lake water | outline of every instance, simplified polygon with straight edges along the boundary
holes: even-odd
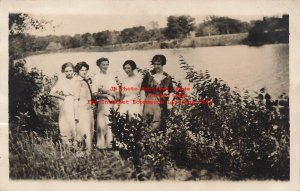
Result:
[[[35,67],[42,70],[45,75],[52,75],[56,73],[60,75],[61,65],[66,62],[76,63],[82,61],[86,61],[90,66],[90,76],[99,71],[96,65],[96,60],[101,57],[107,57],[110,61],[109,72],[113,75],[122,78],[125,74],[122,69],[122,65],[126,59],[130,59],[134,60],[140,68],[151,68],[150,61],[155,54],[164,54],[167,59],[167,63],[163,69],[177,80],[184,81],[185,72],[180,67],[179,55],[182,55],[187,63],[194,66],[195,70],[208,70],[213,78],[221,78],[232,87],[236,87],[249,90],[250,92],[257,91],[262,88],[266,88],[271,95],[276,97],[285,92],[288,96],[289,86],[289,48],[288,44],[278,44],[274,45],[266,45],[259,47],[251,47],[243,45],[231,46],[207,47],[193,48],[171,49],[141,50],[113,52],[97,52],[55,53],[31,56],[26,58],[28,68]],[[184,86],[189,87],[188,83],[184,82]]]

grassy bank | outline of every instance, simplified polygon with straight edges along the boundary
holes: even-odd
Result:
[[[22,132],[10,132],[10,152],[9,156],[10,168],[10,178],[15,179],[61,179],[65,180],[72,179],[78,179],[85,180],[89,179],[102,180],[123,180],[134,179],[134,171],[130,163],[121,159],[115,152],[102,151],[94,152],[90,155],[83,154],[80,158],[77,153],[68,148],[64,147],[58,142],[55,142],[55,136],[51,135],[47,136],[41,136],[34,132]]]
[[[130,180],[137,181],[139,174],[137,174],[132,163],[132,162],[121,158],[118,152],[114,151],[101,150],[95,150],[89,155],[72,151],[72,149],[62,146],[59,142],[55,142],[56,138],[56,134],[42,136],[33,131],[27,132],[23,131],[15,132],[10,131],[9,145],[10,145],[9,159],[10,167],[10,179],[43,179],[48,180],[50,179],[61,180]],[[193,171],[175,167],[168,172],[167,180],[192,180],[196,177],[192,176]],[[202,175],[197,177],[197,178],[206,179],[223,179],[226,177],[221,177],[216,174],[212,174],[205,169],[203,169],[196,172]],[[156,180],[152,172],[147,172],[150,173],[147,180]]]

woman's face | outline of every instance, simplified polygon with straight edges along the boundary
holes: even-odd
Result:
[[[133,70],[131,66],[132,65],[126,64],[123,68],[126,74],[129,76],[133,75]]]
[[[107,69],[108,69],[109,63],[108,61],[102,61],[100,65],[99,66],[100,70],[105,73],[106,73]]]
[[[160,61],[154,61],[153,63],[153,67],[156,72],[161,72],[163,70],[163,66]]]
[[[72,67],[71,66],[67,66],[64,70],[65,76],[66,74],[66,78],[70,79],[73,78],[74,71]]]
[[[78,71],[79,75],[83,78],[86,78],[87,74],[88,71],[86,67],[83,66],[79,71],[79,73]]]

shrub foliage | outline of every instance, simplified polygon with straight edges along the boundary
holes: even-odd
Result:
[[[253,97],[248,91],[241,93],[237,88],[233,90],[220,79],[212,79],[208,71],[196,71],[180,57],[181,67],[186,73],[186,78],[193,87],[193,91],[182,100],[195,100],[195,105],[178,104],[171,110],[167,122],[167,128],[165,132],[157,132],[150,129],[148,121],[140,116],[130,119],[128,115],[121,115],[115,111],[110,112],[111,124],[115,138],[114,145],[118,148],[125,158],[132,160],[137,172],[143,173],[149,171],[154,172],[156,179],[166,178],[175,167],[187,169],[193,172],[189,178],[200,178],[198,171],[204,169],[229,179],[239,180],[250,179],[276,179],[285,180],[289,179],[289,98],[284,94],[274,101],[264,88]],[[200,104],[197,100],[212,100],[213,104]]]
[[[196,104],[176,104],[169,112],[165,131],[155,131],[150,128],[151,116],[144,118],[140,116],[130,117],[112,110],[110,115],[111,125],[115,138],[113,142],[114,148],[119,151],[121,158],[112,151],[99,152],[95,151],[91,156],[78,157],[71,151],[61,146],[59,140],[57,122],[57,106],[47,95],[50,89],[56,81],[56,77],[50,78],[44,75],[39,70],[26,71],[24,64],[14,65],[10,70],[10,101],[10,177],[18,179],[22,178],[87,179],[151,180],[174,179],[184,180],[219,179],[241,180],[250,179],[267,179],[288,180],[290,167],[289,162],[289,98],[283,93],[278,99],[274,99],[263,89],[253,95],[246,91],[242,93],[238,88],[232,89],[220,79],[213,79],[207,71],[196,71],[180,57],[181,68],[186,72],[186,78],[192,86],[192,91],[185,97],[180,97],[181,101],[194,100]],[[213,104],[203,104],[196,102],[200,100],[211,100]]]

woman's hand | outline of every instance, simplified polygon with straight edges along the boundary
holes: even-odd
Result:
[[[144,108],[144,104],[140,104],[140,113],[143,114]]]
[[[69,96],[75,96],[73,94],[69,93],[65,94],[62,95],[66,97]]]
[[[65,96],[57,93],[50,93],[49,96],[57,98],[63,101],[65,98]]]
[[[70,96],[73,97],[74,102],[75,101],[79,101],[79,98],[70,93],[67,94],[66,93],[63,97],[62,95],[63,99],[63,101],[66,97]]]
[[[120,104],[115,104],[114,107],[115,110],[118,111],[120,107]]]
[[[94,100],[95,99],[99,99],[100,95],[101,97],[101,92],[97,92],[93,93]]]
[[[108,97],[106,98],[110,100],[110,101],[115,100],[114,97],[108,94],[104,97]]]
[[[170,110],[173,108],[173,104],[167,104],[167,109]]]
[[[174,93],[170,93],[169,98],[170,102],[172,103],[172,102],[174,98]],[[167,109],[171,110],[174,106],[172,105],[174,104],[167,104]]]

